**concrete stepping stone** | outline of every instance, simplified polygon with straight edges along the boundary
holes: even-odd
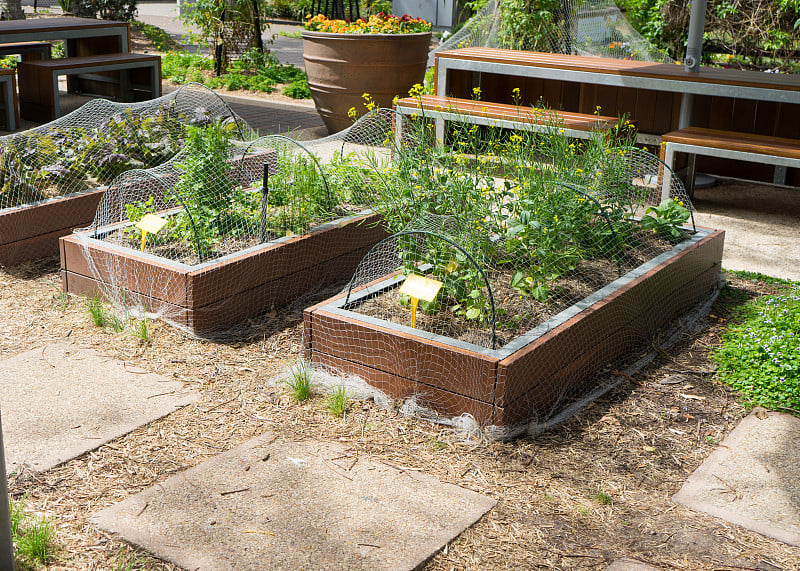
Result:
[[[182,389],[182,383],[151,373],[70,343],[57,342],[18,355],[0,362],[0,408],[2,416],[7,472],[11,473],[25,465],[33,471],[44,471],[95,448],[136,428],[197,400],[198,393]]]
[[[677,502],[697,511],[701,511],[789,544],[800,546],[800,446],[800,419],[789,415],[769,412],[759,408],[743,420],[690,477],[673,499]]]
[[[412,469],[356,455],[345,444],[285,441],[267,433],[92,516],[92,523],[185,569],[298,569],[399,570],[416,568],[496,505],[493,499],[451,484],[446,484]]]

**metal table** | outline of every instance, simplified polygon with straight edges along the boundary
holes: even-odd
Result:
[[[494,48],[460,48],[436,53],[436,95],[448,95],[448,71],[455,70],[567,81],[584,84],[634,88],[683,94],[682,99],[695,94],[710,95],[785,103],[800,104],[800,76],[717,68],[701,67],[698,72],[686,72],[681,65],[605,58],[520,51]],[[689,111],[682,104],[679,122],[683,127],[690,123]]]
[[[125,22],[111,21],[72,17],[57,17],[53,18],[35,18],[20,20],[0,21],[0,43],[4,43],[57,40],[65,40],[65,57],[96,55],[107,53],[121,53],[130,51],[130,39],[129,24]],[[97,41],[101,38],[107,39],[103,41]]]

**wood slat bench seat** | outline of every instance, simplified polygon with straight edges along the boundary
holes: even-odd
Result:
[[[22,61],[30,61],[47,60],[51,59],[52,53],[52,45],[45,42],[18,42],[16,43],[4,43],[0,44],[0,56],[15,55],[20,55]]]
[[[20,62],[18,66],[20,111],[23,118],[35,121],[51,121],[61,115],[58,81],[59,76],[68,76],[92,74],[92,80],[112,83],[115,88],[111,96],[122,101],[130,101],[155,98],[160,96],[161,72],[161,57],[156,55],[129,53],[114,53],[109,54],[25,62]],[[112,75],[105,72],[117,72]],[[101,76],[93,74],[105,74]]]
[[[800,140],[696,127],[687,127],[676,131],[669,132],[662,136],[662,159],[669,167],[674,168],[675,153],[680,152],[687,153],[690,157],[687,179],[687,189],[692,193],[694,177],[694,157],[698,155],[711,156],[751,162],[762,162],[776,166],[773,182],[777,184],[785,184],[786,167],[800,168]],[[664,179],[662,188],[668,188],[670,176],[668,172]]]
[[[544,131],[555,127],[568,136],[587,139],[594,130],[608,130],[617,124],[617,120],[612,117],[534,108],[507,104],[461,99],[442,96],[424,95],[419,97],[408,97],[394,101],[394,107],[400,123],[403,116],[421,116],[436,120],[436,136],[439,141],[444,141],[444,125],[446,121],[452,121],[518,130]],[[398,125],[396,133],[402,133],[402,125]]]
[[[14,70],[4,69],[0,69],[0,93],[2,96],[2,109],[5,122],[3,127],[8,131],[12,131],[16,130],[19,123],[18,117],[17,104],[16,74]]]

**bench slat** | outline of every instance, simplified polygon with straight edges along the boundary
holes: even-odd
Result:
[[[116,53],[110,54],[63,58],[26,62],[26,64],[38,68],[56,71],[86,68],[105,64],[124,63],[141,63],[152,62],[160,59],[159,55],[129,53]]]
[[[409,97],[398,100],[395,105],[399,108],[415,108],[431,112],[449,112],[457,115],[476,116],[490,119],[516,121],[544,125],[551,124],[555,127],[564,127],[577,130],[590,131],[596,128],[606,129],[616,125],[617,119],[609,116],[591,115],[578,113],[528,107],[506,104],[470,100],[430,95],[423,95],[419,97]]]
[[[688,127],[662,135],[662,141],[693,145],[774,156],[800,159],[800,140],[719,130],[697,127]]]

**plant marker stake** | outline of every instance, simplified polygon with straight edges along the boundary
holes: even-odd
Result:
[[[419,299],[415,297],[410,298],[411,307],[410,326],[415,329],[416,315]]]
[[[436,297],[443,284],[439,281],[428,278],[415,274],[409,274],[403,284],[399,289],[399,293],[409,296],[411,308],[410,327],[415,328],[418,303],[421,300],[432,302]]]
[[[147,214],[134,226],[142,231],[141,251],[144,252],[145,248],[147,234],[150,233],[156,234],[162,229],[167,222],[164,218],[151,214]]]
[[[9,510],[4,448],[2,430],[2,420],[0,415],[0,571],[14,571],[13,539],[11,533],[10,514]]]

